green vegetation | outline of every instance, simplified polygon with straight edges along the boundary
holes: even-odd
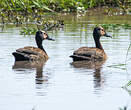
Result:
[[[36,28],[25,27],[23,28],[22,29],[20,32],[21,35],[35,35],[35,34],[37,30]]]
[[[123,88],[128,89],[129,86],[130,88],[131,84],[131,79],[130,82],[129,80],[127,84],[124,85],[126,86],[123,86]],[[130,92],[131,94],[131,89]]]
[[[45,18],[45,16],[44,16],[46,12],[50,13],[51,15],[56,14],[59,12],[77,12],[77,14],[86,12],[90,14],[90,10],[99,9],[97,8],[102,7],[103,11],[98,11],[101,12],[104,14],[112,15],[116,15],[112,13],[116,13],[116,9],[118,12],[118,13],[125,14],[129,12],[131,12],[131,0],[0,0],[0,23],[5,24],[11,23],[18,24],[25,24],[23,23],[38,21]]]
[[[63,28],[64,22],[63,20],[50,20],[52,21],[41,22],[37,22],[35,26],[36,27],[33,27],[29,25],[27,25],[21,29],[20,34],[23,35],[34,35],[38,29],[39,30],[50,31],[55,30],[59,28]]]
[[[35,32],[39,29],[47,31],[54,30],[54,29],[63,27],[64,23],[64,21],[62,20],[57,20],[59,21],[55,20],[51,20],[49,21],[43,22],[45,21],[41,22],[41,24],[36,23],[36,26],[34,27],[30,27],[30,25],[28,25],[25,27],[21,29],[20,34],[23,35],[30,35],[35,34]],[[122,28],[127,29],[131,29],[131,25],[127,24],[101,24],[102,27],[105,27],[103,28],[109,31],[118,30]],[[117,68],[122,67],[123,70],[124,69],[126,68],[122,66],[125,66],[125,64],[119,64],[118,65],[114,65],[110,66],[113,67]],[[98,25],[92,25],[92,29],[96,26]],[[86,29],[83,30],[82,28],[82,31],[86,31]],[[129,48],[130,50],[130,47]]]
[[[115,64],[117,65],[113,64],[115,65],[111,65],[107,67],[118,68],[124,70],[126,70],[125,64]]]
[[[125,85],[127,86],[131,86],[131,81],[130,81]]]
[[[89,8],[93,8],[107,6],[107,8],[103,8],[108,15],[113,9],[111,8],[117,8],[124,14],[131,11],[130,4],[131,6],[131,0],[0,0],[0,14],[2,22],[3,23],[4,23],[5,17],[9,17],[9,20],[11,20],[11,18],[16,18],[14,19],[18,20],[25,16],[29,16],[29,15],[33,17],[39,16],[43,15],[43,12],[50,12],[54,13],[59,12],[82,12],[88,10]],[[20,15],[22,16],[19,16]]]
[[[127,29],[131,29],[131,25],[126,23],[124,24],[102,24],[102,27],[105,29],[109,31],[116,30],[120,30],[120,28]]]
[[[84,9],[93,8],[91,7],[105,6],[109,6],[118,7],[126,11],[126,8],[130,7],[128,6],[131,2],[131,0],[1,0],[0,8],[1,6],[2,8],[2,10],[10,11],[14,10],[20,12],[20,11],[28,13],[33,12],[37,10],[38,11],[49,11],[53,12],[54,11],[58,12],[63,11],[71,11],[69,12],[75,11],[79,8],[77,7],[84,7]]]
[[[130,96],[131,94],[131,81],[130,81],[121,88],[125,89],[129,94]]]

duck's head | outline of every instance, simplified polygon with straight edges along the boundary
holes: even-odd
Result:
[[[54,41],[54,39],[50,38],[46,32],[41,30],[40,30],[36,32],[36,36],[35,37],[36,41],[41,41],[45,40],[45,39]]]
[[[110,37],[111,37],[111,36],[107,34],[103,27],[99,26],[97,27],[95,27],[93,33],[94,39],[100,39],[101,36]]]

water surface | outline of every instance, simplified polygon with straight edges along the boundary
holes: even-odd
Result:
[[[131,74],[130,62],[129,58],[131,58],[129,50],[127,66],[125,66],[126,55],[129,44],[130,44],[131,30],[128,29],[126,30],[122,28],[117,31],[113,31],[109,32],[114,38],[108,38],[102,37],[101,42],[105,51],[108,56],[108,60],[98,68],[84,67],[79,68],[71,65],[72,59],[68,57],[78,48],[84,46],[88,46],[90,47],[95,46],[92,35],[93,26],[97,24],[108,24],[119,23],[123,24],[126,23],[131,24],[130,16],[91,16],[85,16],[79,17],[70,15],[66,15],[62,17],[65,22],[64,28],[53,31],[47,32],[51,37],[55,38],[55,42],[51,41],[44,41],[43,44],[44,47],[50,57],[48,61],[40,67],[36,68],[17,68],[13,69],[14,63],[14,59],[11,53],[18,48],[26,46],[36,46],[34,38],[34,35],[28,36],[19,35],[19,32],[22,26],[6,25],[2,30],[2,25],[0,26],[1,30],[0,37],[0,71],[0,110],[44,110],[84,110],[119,110],[119,107],[129,106],[127,107],[131,109],[131,101],[130,94],[125,90],[121,88],[124,85],[131,79]]]

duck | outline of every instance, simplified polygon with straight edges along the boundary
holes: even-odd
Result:
[[[81,47],[73,52],[73,55],[69,56],[74,59],[72,60],[75,61],[80,61],[84,60],[91,61],[99,61],[106,60],[107,58],[107,56],[100,42],[100,40],[101,36],[110,37],[112,37],[106,33],[105,29],[101,26],[98,26],[94,28],[93,33],[93,37],[95,42],[95,46],[97,47]]]
[[[42,45],[42,41],[45,40],[45,39],[54,41],[54,39],[50,38],[46,32],[42,30],[39,30],[36,32],[35,39],[36,42],[37,46],[38,47],[28,46],[21,48],[18,49],[14,52],[12,53],[13,57],[14,55],[15,61],[47,61],[49,57],[46,52]]]

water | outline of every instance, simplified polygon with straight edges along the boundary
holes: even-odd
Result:
[[[0,89],[0,110],[44,110],[83,110],[119,110],[119,107],[124,108],[125,105],[131,110],[131,101],[130,94],[125,90],[120,87],[124,86],[131,78],[130,60],[129,59],[126,66],[124,66],[126,58],[127,50],[130,43],[131,30],[126,30],[122,28],[118,31],[109,32],[114,38],[101,38],[101,42],[105,51],[108,56],[108,60],[98,68],[84,67],[79,68],[71,65],[72,59],[68,57],[78,48],[83,46],[87,46],[91,47],[95,45],[92,36],[92,25],[97,24],[101,24],[106,23],[110,24],[115,23],[127,23],[131,24],[130,16],[118,16],[112,17],[104,16],[88,16],[78,17],[70,15],[64,15],[63,18],[65,22],[65,25],[63,29],[58,30],[51,32],[47,32],[51,37],[55,38],[55,41],[44,41],[43,45],[48,54],[50,58],[46,63],[41,66],[37,68],[30,68],[29,66],[25,66],[28,68],[17,68],[13,69],[14,63],[14,59],[11,53],[18,48],[26,46],[35,46],[34,35],[25,37],[23,35],[19,35],[19,30],[22,28],[9,25],[5,26],[3,32],[1,29],[0,38]],[[128,59],[131,58],[129,50]]]

